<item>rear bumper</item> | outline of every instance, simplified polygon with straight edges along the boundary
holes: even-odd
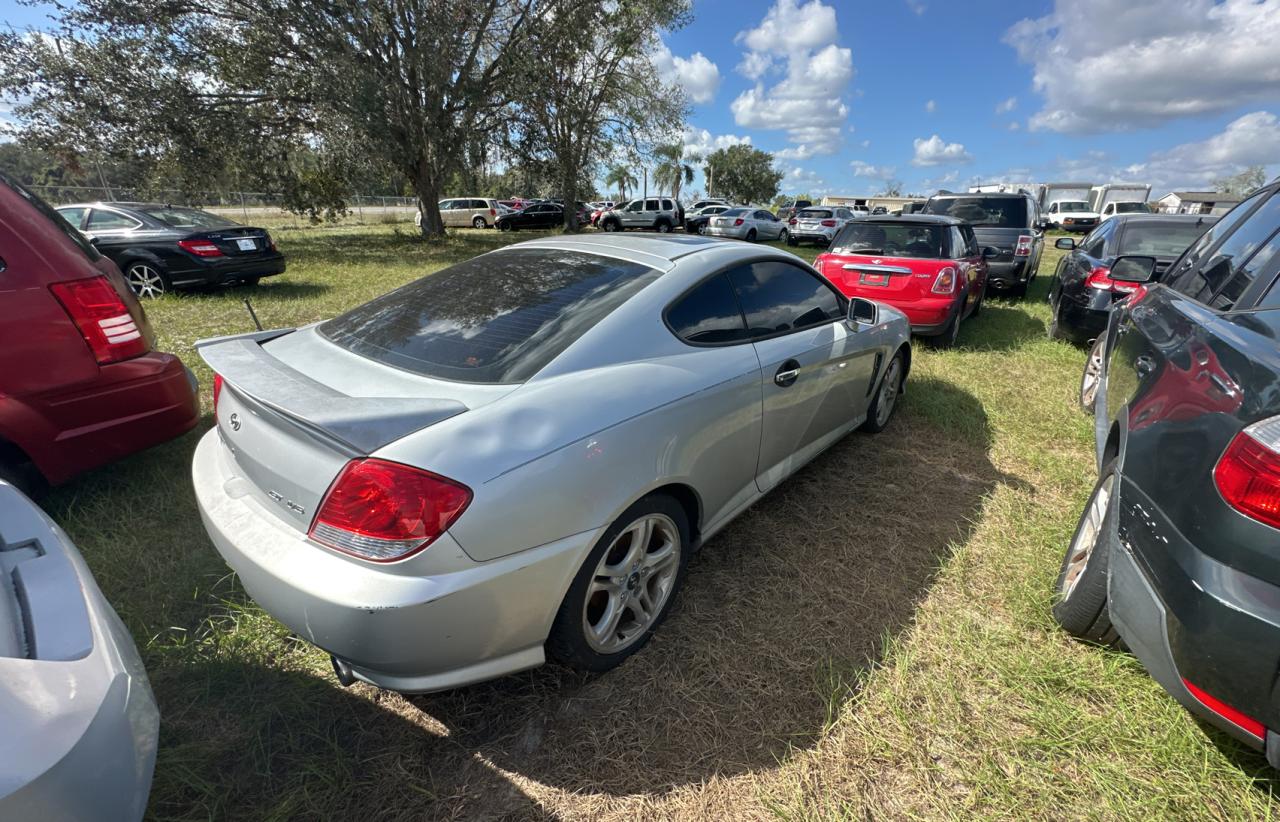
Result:
[[[1105,300],[1105,308],[1096,307],[1096,298],[1091,296],[1091,304],[1085,305],[1065,297],[1060,297],[1057,308],[1060,330],[1073,341],[1081,345],[1086,345],[1104,334],[1108,325],[1111,302],[1109,294],[1098,292]]]
[[[31,563],[68,560],[83,592],[92,646],[88,653],[76,659],[0,658],[0,699],[7,709],[0,712],[0,731],[9,750],[0,773],[0,820],[116,819],[133,821],[144,816],[153,775],[159,727],[159,713],[133,639],[102,594],[80,555],[63,533],[10,486],[0,483],[0,520],[5,526],[4,541],[13,547],[34,539],[45,553]]]
[[[543,646],[565,591],[596,535],[590,531],[486,563],[471,560],[447,534],[406,562],[378,565],[335,553],[309,541],[303,533],[260,506],[213,429],[197,445],[192,471],[198,509],[215,547],[256,602],[299,635],[348,664],[356,678],[389,689],[406,692],[427,692],[463,686],[540,665],[544,660]]]
[[[1030,275],[1028,263],[1028,258],[1019,258],[1012,261],[988,261],[988,285],[992,288],[1008,288],[1028,282]]]
[[[129,360],[100,367],[98,379],[65,391],[28,398],[13,398],[14,407],[0,409],[0,432],[23,449],[50,484],[62,483],[78,474],[181,435],[195,426],[199,417],[198,387],[193,373],[174,355],[158,351]]]
[[[1109,594],[1113,621],[1122,637],[1155,679],[1186,708],[1250,746],[1266,752],[1272,765],[1280,768],[1280,739],[1274,730],[1280,726],[1276,673],[1280,664],[1280,588],[1227,567],[1200,551],[1173,528],[1162,512],[1131,483],[1124,480],[1120,497],[1119,539],[1114,542]],[[1211,696],[1263,723],[1269,729],[1262,739],[1209,710],[1185,687],[1184,678]]]
[[[843,290],[849,296],[857,296],[891,306],[904,314],[910,323],[912,334],[919,336],[933,336],[943,332],[960,306],[959,298],[954,295],[922,298],[913,300],[899,299],[884,294],[882,289],[871,287],[858,287],[850,288],[846,286]]]
[[[226,258],[209,262],[202,261],[197,263],[193,260],[189,266],[171,267],[168,273],[171,283],[175,286],[202,285],[214,285],[237,281],[252,277],[268,277],[283,273],[286,269],[286,262],[283,254],[277,253],[268,257],[262,257],[249,261]]]
[[[811,242],[820,243],[825,245],[830,243],[837,232],[833,229],[828,232],[824,231],[805,231],[793,229],[789,229],[791,238],[797,241],[804,242]]]
[[[706,235],[713,236],[737,239],[745,239],[748,235],[750,228],[746,226],[736,227],[719,227],[709,224],[707,228]]]

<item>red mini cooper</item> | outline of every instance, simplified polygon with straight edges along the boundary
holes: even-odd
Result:
[[[987,282],[986,257],[995,254],[994,250],[980,248],[971,225],[950,217],[916,214],[898,217],[890,216],[853,220],[832,240],[829,251],[818,256],[814,266],[847,296],[857,296],[889,304],[907,315],[914,334],[929,338],[938,347],[949,347],[955,342],[961,321],[979,313]]]

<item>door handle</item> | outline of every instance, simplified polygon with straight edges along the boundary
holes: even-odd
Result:
[[[1134,366],[1137,373],[1140,377],[1145,377],[1157,368],[1155,362],[1150,356],[1145,355],[1141,355],[1135,359]]]
[[[774,376],[774,383],[780,387],[788,387],[796,382],[800,371],[800,365],[795,359],[789,359],[782,364]]]

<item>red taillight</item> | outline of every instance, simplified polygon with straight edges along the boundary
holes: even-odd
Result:
[[[1224,501],[1242,514],[1276,528],[1280,528],[1280,417],[1274,417],[1248,426],[1236,435],[1220,458],[1214,470],[1215,483]]]
[[[1033,237],[1029,235],[1020,235],[1017,240],[1014,252],[1014,256],[1020,256],[1024,257],[1030,255],[1033,247]]]
[[[794,217],[793,217],[788,220],[788,224],[793,226],[797,224],[798,220]]]
[[[1261,740],[1265,739],[1266,729],[1263,723],[1245,714],[1210,695],[1189,681],[1184,678],[1183,683],[1194,697],[1213,713],[1225,719]]]
[[[951,267],[946,267],[939,272],[932,287],[932,292],[938,294],[949,294],[954,293],[956,286],[957,278],[955,269]]]
[[[834,219],[825,219],[821,221],[821,225],[825,227],[835,227],[837,223]]]
[[[150,350],[150,346],[121,298],[106,277],[100,276],[86,279],[55,283],[49,287],[75,323],[99,364],[109,364],[141,355]]]
[[[496,209],[490,208],[489,210],[489,214],[492,218],[492,216],[496,216]]]
[[[744,219],[742,218],[737,218],[734,222],[735,227],[736,226],[740,226],[744,224]]]
[[[196,256],[203,257],[215,257],[222,256],[222,253],[216,244],[208,240],[201,240],[185,239],[177,241],[178,246],[184,250]]]
[[[373,561],[384,562],[402,559],[425,548],[456,521],[472,499],[472,492],[465,486],[423,470],[375,458],[351,460],[343,469],[326,494],[309,532],[311,539],[342,552]]]
[[[1110,276],[1110,268],[1103,266],[1097,266],[1091,270],[1085,281],[1085,285],[1092,288],[1120,293],[1130,293],[1138,290],[1141,284],[1130,282],[1113,280]]]
[[[216,416],[218,403],[223,386],[223,379],[220,374],[215,373],[213,379],[213,407],[215,416]]]

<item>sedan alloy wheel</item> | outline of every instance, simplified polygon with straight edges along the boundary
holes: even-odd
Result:
[[[137,297],[144,298],[154,298],[163,295],[166,290],[165,280],[158,270],[151,264],[139,262],[128,266],[125,273],[126,282]]]
[[[611,654],[627,650],[654,625],[671,595],[680,567],[681,538],[679,530],[673,521],[664,514],[654,513],[636,520],[615,539],[598,563],[583,606],[583,629],[588,645],[598,653]]]

